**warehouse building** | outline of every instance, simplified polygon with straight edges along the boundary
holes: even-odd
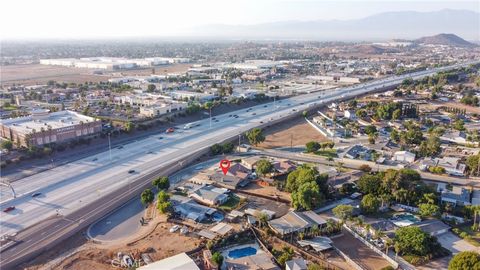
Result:
[[[38,146],[50,143],[59,143],[95,134],[102,130],[101,121],[72,111],[62,111],[50,113],[50,110],[38,109],[33,111],[30,116],[1,120],[0,123],[0,136],[13,142],[25,146]]]

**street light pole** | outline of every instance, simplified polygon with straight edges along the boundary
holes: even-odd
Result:
[[[108,137],[109,149],[109,153],[110,163],[112,161],[111,150],[111,146],[110,133],[108,133]]]
[[[210,121],[209,119],[210,126],[210,130],[212,126],[212,119],[211,110],[211,106],[209,110],[210,114]]]

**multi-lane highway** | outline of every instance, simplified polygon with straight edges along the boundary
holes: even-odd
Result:
[[[354,86],[301,95],[280,101],[257,106],[217,116],[213,120],[205,119],[197,122],[199,125],[189,129],[180,126],[172,133],[163,133],[140,140],[67,164],[14,182],[13,185],[17,193],[17,198],[2,197],[1,209],[14,205],[16,209],[8,213],[1,213],[0,235],[13,235],[34,225],[38,226],[37,232],[41,234],[48,229],[49,233],[42,235],[34,234],[40,240],[28,242],[28,237],[11,249],[6,249],[1,255],[2,263],[11,262],[22,256],[22,252],[34,247],[51,234],[60,235],[75,227],[75,221],[71,222],[60,217],[70,217],[85,209],[101,210],[106,207],[115,207],[112,203],[99,204],[99,200],[109,197],[114,201],[115,195],[127,196],[146,184],[159,168],[180,168],[184,159],[190,157],[195,153],[206,149],[215,143],[230,139],[254,127],[266,125],[320,105],[341,99],[345,99],[397,85],[405,78],[418,79],[440,71],[467,65],[471,63],[418,72],[413,74],[392,77]],[[94,221],[82,215],[82,222]],[[40,226],[48,223],[57,222],[54,226]],[[31,193],[42,193],[33,199]]]

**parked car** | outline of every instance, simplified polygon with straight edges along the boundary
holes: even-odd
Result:
[[[170,129],[169,127],[166,131],[166,133],[172,133],[176,130],[172,127]]]
[[[179,225],[175,225],[171,227],[169,231],[172,233],[176,232],[180,227]]]
[[[133,170],[129,170],[128,173],[131,174],[135,173],[135,170],[131,169]]]
[[[15,206],[10,206],[6,208],[2,211],[6,213],[7,213],[14,210],[15,208]]]
[[[35,197],[34,198],[39,196],[43,193],[39,192],[36,192],[32,194],[31,197]]]

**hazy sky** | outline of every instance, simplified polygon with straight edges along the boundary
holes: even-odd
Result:
[[[252,24],[268,22],[291,20],[348,19],[359,18],[386,11],[412,10],[419,11],[433,11],[447,8],[472,10],[480,12],[480,1],[434,1],[430,0],[418,1],[397,0],[395,1],[383,0],[368,1],[352,0],[329,1],[317,0],[160,0],[5,0],[0,3],[2,13],[0,17],[0,34],[2,39],[33,38],[91,38],[137,36],[175,36],[185,34],[189,28],[200,25],[217,23],[226,24]]]

